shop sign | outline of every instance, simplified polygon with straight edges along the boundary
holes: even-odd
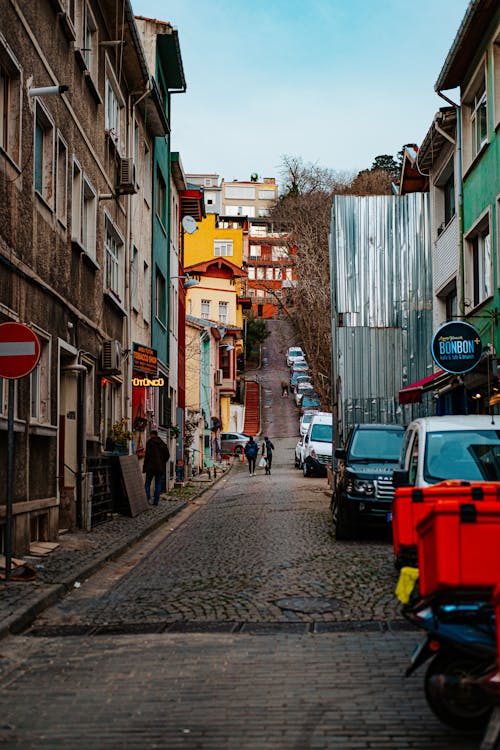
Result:
[[[132,385],[135,387],[164,387],[165,381],[163,377],[160,377],[152,379],[147,377],[142,378],[134,377],[132,380]]]
[[[431,350],[432,356],[437,365],[445,371],[454,374],[462,374],[468,372],[476,367],[480,360],[482,352],[482,344],[479,332],[471,324],[461,321],[444,323],[435,333],[432,341]]]
[[[147,374],[156,376],[157,372],[157,351],[147,346],[133,342],[133,362],[132,364],[133,370]]]

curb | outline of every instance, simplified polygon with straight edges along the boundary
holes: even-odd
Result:
[[[25,608],[20,607],[18,612],[11,615],[3,620],[0,624],[0,640],[10,635],[18,634],[31,625],[38,615],[61,599],[73,589],[75,582],[85,580],[102,568],[109,561],[115,560],[139,541],[147,536],[187,507],[189,503],[198,498],[206,492],[231,471],[233,464],[231,464],[227,471],[223,472],[205,487],[201,487],[197,493],[184,502],[179,503],[176,508],[159,518],[153,520],[150,525],[140,530],[125,541],[116,545],[76,572],[71,573],[67,578],[56,584],[48,584],[48,589],[40,595],[31,597]]]

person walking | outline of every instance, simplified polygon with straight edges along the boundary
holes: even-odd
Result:
[[[262,447],[262,454],[266,460],[265,475],[271,475],[272,458],[273,454],[274,446],[270,439],[265,435],[264,440]]]
[[[163,482],[166,472],[166,464],[170,457],[169,449],[165,442],[158,436],[157,430],[151,430],[149,439],[146,444],[144,462],[142,471],[145,473],[145,489],[148,502],[150,502],[151,486],[154,477],[155,483],[153,503],[156,507],[159,503],[160,495],[162,491]]]
[[[281,383],[282,397],[288,397],[289,385],[287,381],[286,380],[282,380]]]
[[[258,445],[255,441],[253,437],[251,436],[245,446],[244,451],[246,457],[248,462],[249,472],[250,476],[255,476],[256,459],[258,452]]]

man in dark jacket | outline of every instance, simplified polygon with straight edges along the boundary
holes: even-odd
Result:
[[[271,475],[272,458],[274,446],[270,439],[266,436],[262,445],[262,454],[266,460],[266,464],[265,471],[266,475]]]
[[[153,503],[156,507],[159,503],[160,495],[162,490],[163,480],[166,473],[166,464],[170,456],[168,447],[158,435],[157,430],[151,430],[149,439],[146,444],[144,462],[142,471],[145,473],[145,489],[148,502],[150,501],[150,490],[153,477],[155,480],[155,486]]]
[[[255,441],[253,437],[250,437],[244,448],[244,452],[248,462],[250,476],[255,476],[256,459],[258,452],[258,445]]]

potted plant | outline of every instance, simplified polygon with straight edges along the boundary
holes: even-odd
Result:
[[[128,443],[133,437],[133,433],[127,429],[127,425],[128,419],[124,418],[112,425],[111,429],[108,435],[108,441],[113,452],[120,454],[128,454]]]

